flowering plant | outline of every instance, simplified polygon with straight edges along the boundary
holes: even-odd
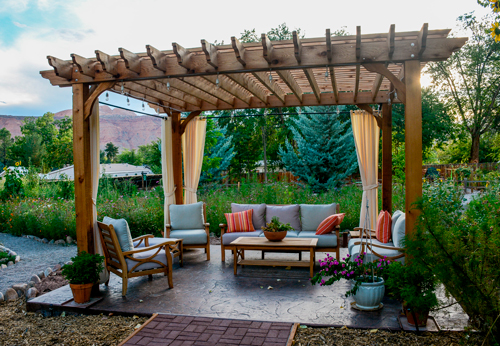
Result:
[[[391,261],[386,259],[386,257],[372,262],[365,260],[366,252],[354,258],[348,254],[347,257],[339,261],[327,254],[327,257],[323,260],[319,260],[320,267],[322,268],[311,280],[313,285],[319,283],[320,286],[332,285],[333,283],[342,279],[351,280],[353,281],[354,285],[351,290],[346,292],[346,297],[356,294],[359,287],[362,283],[377,281],[380,281],[387,266]]]

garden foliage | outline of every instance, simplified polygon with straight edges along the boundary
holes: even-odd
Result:
[[[62,275],[72,284],[87,284],[99,282],[98,281],[101,273],[103,269],[103,262],[105,257],[98,254],[89,254],[83,251],[76,256],[71,259],[73,263],[64,265],[62,269]]]

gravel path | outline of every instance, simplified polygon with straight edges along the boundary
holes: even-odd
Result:
[[[69,260],[77,254],[77,249],[76,245],[60,245],[46,244],[27,238],[19,237],[4,233],[0,233],[0,242],[6,247],[17,253],[21,257],[21,261],[12,266],[6,268],[0,271],[0,292],[5,293],[6,289],[10,287],[14,284],[23,283],[27,283],[32,275],[44,270],[49,267],[53,268],[57,264],[62,264]]]

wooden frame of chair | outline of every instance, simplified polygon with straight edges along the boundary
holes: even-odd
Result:
[[[176,245],[175,247],[171,247],[171,254],[172,252],[174,258],[179,257],[179,263],[182,268],[183,266],[183,239],[177,239],[176,237],[175,243],[176,241]],[[149,239],[154,238],[155,238],[154,235],[148,234],[147,235],[143,235],[139,237],[133,238],[133,242],[139,241],[139,243],[134,247],[139,247],[144,240],[144,245],[145,247],[149,247]]]
[[[365,229],[361,227],[358,227],[353,230],[359,230],[361,235],[360,241],[355,241],[353,245],[361,245],[360,253],[364,253],[366,250],[370,250],[374,255],[380,258],[385,258],[389,260],[395,260],[404,257],[405,255],[403,252],[404,249],[398,247],[381,245],[370,243],[368,243],[368,238],[366,237],[369,230],[374,238],[375,234],[375,231],[370,229]],[[373,248],[378,248],[392,250],[396,250],[402,253],[396,256],[385,256],[380,254],[376,252]]]
[[[207,238],[207,243],[205,244],[191,244],[187,245],[185,244],[183,245],[183,249],[192,248],[204,248],[207,256],[207,261],[210,261],[210,232],[209,230],[210,224],[206,222],[204,222],[204,226]],[[166,234],[166,238],[170,238],[170,233],[172,229],[170,224],[166,224],[165,229]],[[203,213],[204,221],[206,221],[206,203],[203,203]],[[162,231],[162,235],[164,234]]]
[[[122,252],[116,233],[113,226],[98,222],[98,226],[105,257],[105,263],[106,269],[122,278],[122,296],[126,296],[128,282],[128,278],[148,275],[152,280],[152,274],[161,273],[168,277],[169,288],[173,288],[172,271],[172,256],[170,255],[170,249],[178,249],[180,242],[168,241],[149,247],[145,247],[130,251]],[[143,264],[149,262],[153,262],[160,265],[160,268],[151,269],[134,272],[134,270]],[[138,259],[133,257],[134,254],[152,250],[158,250],[151,256],[144,259]],[[165,250],[167,265],[153,259],[163,250]],[[138,263],[128,271],[126,260],[129,259]],[[147,240],[148,236],[137,237],[136,240],[143,238]],[[166,249],[169,249],[169,254],[167,255]],[[105,284],[109,285],[109,278]]]

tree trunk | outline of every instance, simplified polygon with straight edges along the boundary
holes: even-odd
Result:
[[[470,162],[468,163],[473,163],[478,164],[479,162],[479,152],[480,138],[480,134],[473,134],[471,135],[472,139],[472,142],[470,154]]]

